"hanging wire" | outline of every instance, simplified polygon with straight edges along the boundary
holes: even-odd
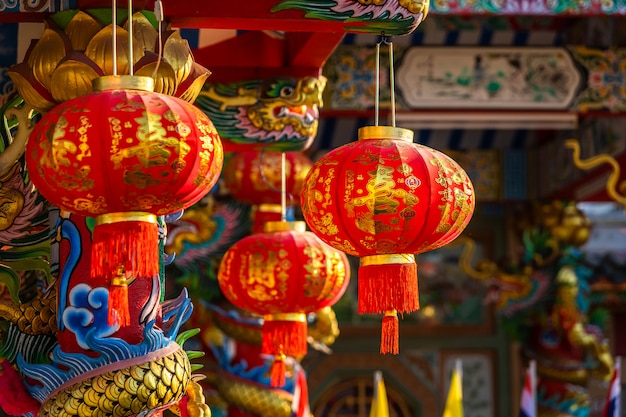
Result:
[[[162,34],[162,29],[164,17],[163,8],[161,0],[156,0],[154,6],[154,13],[158,23],[158,49],[157,60],[155,68],[152,75],[152,78],[156,78],[160,64],[163,55]]]
[[[286,153],[281,151],[281,220],[286,222],[287,218],[286,193]]]
[[[116,76],[117,74],[117,4],[116,0],[112,0],[112,30],[113,28],[112,37],[112,49],[113,75]]]
[[[266,146],[264,145],[260,153],[259,160],[259,171],[261,179],[263,182],[270,190],[281,193],[281,217],[284,221],[287,217],[287,206],[286,202],[287,196],[289,199],[289,207],[292,207],[294,204],[294,198],[292,194],[286,191],[286,153],[282,151],[281,160],[281,190],[272,185],[267,178],[263,169],[263,163],[264,157],[266,150]],[[283,185],[283,179],[285,182]]]
[[[387,45],[389,52],[389,74],[391,110],[391,123],[394,128],[396,125],[395,88],[394,61],[393,50],[393,45],[392,38],[386,36],[382,31],[380,40],[376,45],[376,71],[375,94],[375,126],[379,126],[380,88],[380,48],[381,44]]]
[[[381,40],[376,45],[376,64],[375,87],[375,126],[379,126],[379,105],[380,83],[380,46],[382,41],[382,37],[384,37],[384,31],[381,36]]]
[[[396,120],[395,97],[395,84],[394,67],[393,44],[390,37],[388,41],[389,53],[389,60],[390,82],[390,91],[391,111],[391,115],[392,127],[396,127]]]
[[[133,38],[133,4],[132,0],[128,0],[128,30],[129,36],[128,40],[129,58],[129,73],[131,76],[134,75],[134,69]]]

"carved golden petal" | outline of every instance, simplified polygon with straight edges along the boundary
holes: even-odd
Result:
[[[92,60],[96,65],[102,69],[105,75],[113,75],[113,44],[112,40],[113,30],[110,24],[96,34],[89,43],[85,51],[85,56]],[[129,63],[128,32],[124,29],[116,26],[117,30],[117,49],[116,53],[117,61],[117,74],[121,75],[129,73]],[[133,63],[138,61],[144,54],[138,43],[139,42],[133,41]]]
[[[82,11],[78,11],[65,28],[65,32],[70,40],[73,50],[83,52],[93,37],[102,29],[102,25],[90,15]]]
[[[91,93],[93,91],[92,84],[92,80],[100,76],[93,68],[86,63],[74,60],[66,60],[60,64],[53,74],[52,79],[52,85],[51,92],[55,100],[62,102]]]
[[[17,90],[28,105],[40,112],[44,113],[54,107],[57,103],[50,100],[44,97],[23,74],[13,71],[9,71],[8,74],[12,80]],[[38,81],[34,80],[32,81],[36,82]]]
[[[177,94],[180,99],[193,103],[196,99],[203,87],[207,78],[209,77],[210,73],[208,70],[207,72],[203,74],[196,77],[189,85],[184,91],[177,91]]]
[[[52,73],[61,59],[65,57],[68,52],[65,34],[54,29],[49,28],[45,28],[39,41],[37,41],[30,54],[27,62],[37,80],[49,90],[50,84],[50,78]]]
[[[168,63],[162,61],[159,66],[155,81],[154,91],[160,93],[173,96],[176,92],[178,85],[176,79],[176,75],[174,71]],[[145,65],[135,71],[135,74],[139,76],[145,76],[152,77],[157,62],[152,62]]]
[[[163,57],[173,68],[177,75],[177,81],[179,84],[189,76],[194,62],[192,54],[188,44],[186,40],[182,38],[178,32],[172,32],[165,42],[164,46]]]
[[[138,43],[143,51],[155,52],[158,37],[158,33],[146,16],[140,12],[136,12],[133,16],[133,34],[134,38]],[[123,27],[128,31],[128,23]]]

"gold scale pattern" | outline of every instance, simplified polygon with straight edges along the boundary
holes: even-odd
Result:
[[[223,376],[216,381],[219,394],[223,398],[229,403],[237,404],[240,408],[256,415],[268,417],[289,417],[292,415],[291,406],[291,398],[282,397],[279,392],[269,390],[254,386],[251,384],[242,384],[240,381]]]
[[[181,348],[174,352],[158,359],[112,372],[107,372],[82,381],[66,388],[49,397],[42,405],[37,416],[56,417],[124,417],[134,415],[147,410],[151,410],[177,402],[182,398],[191,380],[191,367],[186,354]]]
[[[26,334],[33,335],[49,335],[53,336],[57,334],[56,295],[56,291],[53,290],[48,297],[41,299],[35,299],[29,302],[17,305],[10,302],[0,302],[0,318],[4,319],[16,325],[19,331]]]

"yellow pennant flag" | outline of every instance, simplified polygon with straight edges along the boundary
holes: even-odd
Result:
[[[382,372],[376,371],[374,375],[374,394],[369,417],[389,417],[388,403],[387,398],[386,391],[384,383],[382,376]]]
[[[463,417],[463,409],[462,380],[462,365],[460,360],[457,360],[452,375],[445,407],[443,414],[443,417]]]

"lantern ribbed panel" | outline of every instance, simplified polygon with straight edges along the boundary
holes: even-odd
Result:
[[[217,131],[206,115],[189,103],[174,97],[139,90],[105,90],[86,95],[59,104],[43,116],[30,135],[26,151],[26,161],[32,181],[44,197],[53,204],[73,213],[92,217],[106,213],[139,211],[160,215],[168,214],[189,207],[203,197],[218,180],[223,160],[223,152]]]
[[[222,259],[218,273],[219,285],[226,298],[238,307],[259,315],[268,315],[288,313],[305,313],[312,312],[333,304],[343,295],[349,281],[349,269],[345,255],[324,244],[311,232],[284,231],[259,233],[243,238],[230,247]]]
[[[315,163],[306,181],[302,192],[301,201],[304,217],[312,231],[328,244],[351,255],[360,256],[403,253],[416,254],[438,247],[458,236],[469,220],[473,211],[474,201],[470,183],[464,171],[452,160],[444,154],[426,146],[395,140],[363,140],[345,145],[328,153]],[[453,187],[450,183],[454,175],[462,182]],[[453,188],[462,191],[462,195],[455,196]]]

